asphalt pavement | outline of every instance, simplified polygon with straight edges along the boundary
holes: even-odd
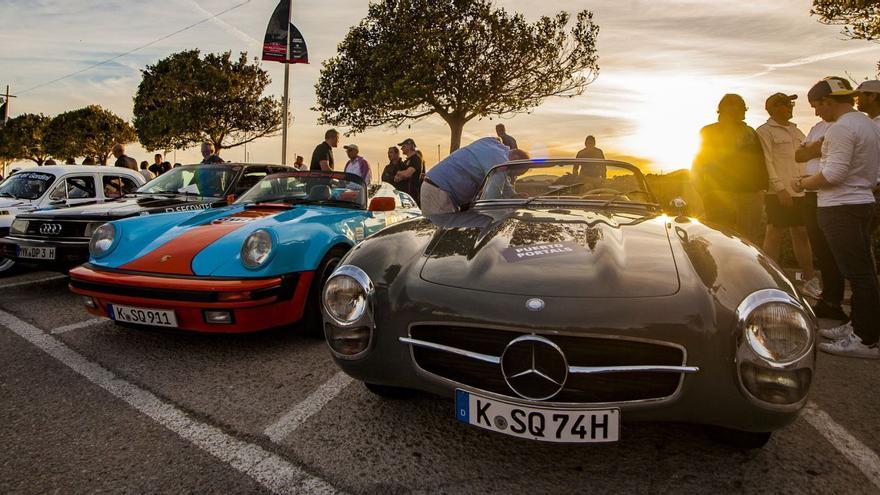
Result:
[[[0,280],[0,493],[423,493],[825,493],[857,494],[880,493],[880,418],[880,362],[820,355],[809,406],[795,423],[776,433],[762,450],[744,451],[716,442],[702,426],[678,424],[623,423],[620,441],[614,444],[572,445],[543,444],[490,433],[456,422],[452,401],[423,394],[404,400],[382,400],[336,369],[323,342],[294,329],[241,336],[186,335],[129,330],[87,314],[77,297],[68,292],[65,278],[39,271]]]

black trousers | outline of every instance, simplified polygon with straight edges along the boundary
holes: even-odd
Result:
[[[872,256],[870,232],[874,211],[874,203],[867,204],[848,205],[817,208],[819,226],[824,233],[839,269],[845,278],[849,280],[852,290],[852,324],[855,332],[866,346],[876,344],[880,338],[880,289]]]
[[[822,302],[831,307],[836,308],[841,307],[843,301],[845,285],[845,280],[838,267],[824,234],[818,225],[817,210],[817,194],[813,192],[807,192],[805,198],[805,208],[806,226],[812,250],[817,262],[817,267],[821,274],[823,290],[822,295]]]

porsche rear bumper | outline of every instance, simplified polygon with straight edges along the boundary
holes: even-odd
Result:
[[[87,306],[89,313],[109,318],[108,304],[124,305],[174,311],[180,330],[210,333],[248,333],[287,325],[302,319],[314,272],[303,272],[270,278],[250,279],[218,279],[195,277],[168,276],[100,269],[88,264],[70,270],[70,288],[72,292],[90,298],[94,307]],[[208,323],[205,311],[227,311],[232,315],[229,323]]]

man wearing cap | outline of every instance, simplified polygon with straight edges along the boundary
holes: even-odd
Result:
[[[857,92],[857,106],[858,110],[865,113],[880,127],[880,80],[869,80],[861,83],[856,90]],[[875,201],[875,210],[871,230],[872,235],[880,225],[880,183],[873,190]]]
[[[325,132],[325,139],[314,148],[310,163],[310,171],[332,171],[334,167],[334,161],[332,149],[338,146],[339,138],[339,132],[334,129],[330,129]]]
[[[406,158],[401,166],[401,168],[395,175],[394,181],[396,189],[407,193],[420,205],[420,191],[421,183],[420,178],[423,166],[422,160],[416,149],[416,144],[412,138],[408,138],[398,144]]]
[[[779,262],[782,239],[785,231],[789,231],[795,256],[799,265],[803,270],[805,282],[801,288],[804,293],[815,299],[821,298],[821,288],[813,268],[813,256],[806,228],[804,191],[796,192],[791,189],[792,180],[803,175],[801,167],[795,159],[796,150],[805,139],[804,134],[790,120],[793,114],[794,101],[798,96],[775,93],[766,100],[765,107],[770,117],[767,122],[756,129],[763,148],[769,179],[768,193],[765,197],[765,209],[767,217],[767,225],[763,249],[770,257]]]
[[[371,180],[371,172],[368,162],[363,157],[359,156],[359,148],[355,143],[343,146],[349,159],[345,166],[344,172],[356,175],[362,178],[367,187],[369,187]]]
[[[489,170],[493,167],[509,160],[510,149],[494,137],[485,137],[455,151],[433,167],[427,174],[421,189],[421,208],[424,215],[458,212],[462,206],[471,202],[479,190]]]
[[[707,220],[736,231],[749,240],[756,241],[759,235],[761,216],[761,202],[760,192],[766,189],[768,180],[763,151],[757,133],[743,121],[747,108],[741,96],[727,93],[718,104],[718,122],[704,127],[700,132],[701,146],[693,164],[692,174],[696,188],[702,199]]]
[[[822,147],[819,173],[805,178],[796,178],[791,182],[795,193],[810,188],[818,191],[818,222],[828,242],[841,273],[850,281],[852,292],[852,321],[839,327],[820,330],[822,336],[833,341],[818,345],[822,351],[843,356],[880,359],[878,344],[880,337],[880,290],[872,257],[869,229],[873,214],[874,200],[872,189],[876,184],[880,167],[880,129],[870,118],[854,109],[853,89],[847,80],[839,77],[829,77],[815,84],[808,93],[808,98],[817,115],[833,124],[827,131]]]

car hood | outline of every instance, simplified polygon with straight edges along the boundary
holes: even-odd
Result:
[[[25,207],[31,207],[33,203],[31,200],[2,197],[0,200],[0,208]]]
[[[679,290],[679,279],[664,219],[652,213],[574,209],[486,209],[445,216],[447,220],[438,231],[426,252],[427,258],[420,276],[428,282],[472,290],[530,296],[597,298],[618,297],[650,297],[672,295]]]
[[[148,214],[207,209],[211,208],[212,204],[224,202],[221,198],[186,197],[182,196],[147,196],[129,197],[120,199],[62,208],[57,209],[43,210],[33,213],[30,218],[51,218],[60,220],[69,219],[104,219],[123,218],[143,214]]]

